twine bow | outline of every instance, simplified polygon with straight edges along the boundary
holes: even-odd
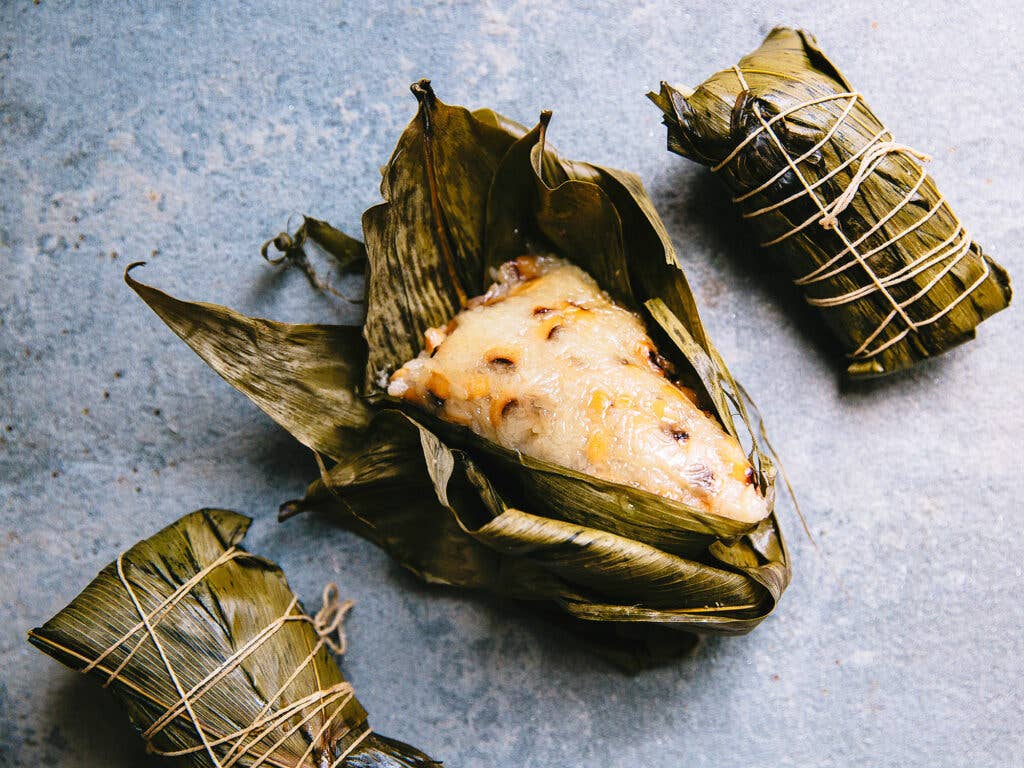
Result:
[[[335,655],[344,655],[347,648],[347,640],[343,626],[347,615],[354,605],[354,601],[350,599],[344,601],[340,601],[338,584],[330,582],[325,585],[322,594],[322,606],[312,619],[313,626],[319,637],[331,650]]]

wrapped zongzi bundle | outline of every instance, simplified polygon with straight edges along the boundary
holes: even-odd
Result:
[[[761,47],[690,91],[663,83],[660,93],[649,96],[664,112],[670,150],[708,166],[727,185],[744,218],[751,221],[764,246],[772,249],[811,305],[817,307],[850,358],[848,374],[873,377],[903,369],[973,338],[977,324],[1008,305],[1011,295],[1008,275],[971,237],[922,165],[929,158],[896,140],[807,32],[779,27],[771,32]]]
[[[367,726],[367,716],[329,651],[343,651],[336,638],[347,606],[338,603],[336,586],[325,589],[323,609],[314,617],[306,615],[278,566],[239,547],[251,520],[233,512],[209,509],[191,513],[127,551],[101,571],[77,598],[42,627],[29,632],[29,642],[70,667],[93,676],[116,693],[152,753],[177,759],[180,764],[208,768],[271,766],[279,768],[423,768],[440,765],[412,747],[376,734]]]
[[[378,543],[407,567],[429,582],[473,587],[550,606],[569,614],[590,640],[625,651],[630,664],[690,647],[693,637],[666,629],[730,633],[748,632],[772,610],[790,578],[788,558],[773,510],[775,471],[736,384],[708,338],[667,235],[639,180],[631,174],[560,158],[546,143],[547,112],[531,131],[495,113],[444,105],[424,81],[413,86],[420,106],[384,171],[383,202],[363,214],[367,270],[366,317],[362,327],[289,325],[245,317],[222,307],[181,301],[127,277],[130,286],[213,368],[311,449],[330,460],[303,499],[283,505],[283,517],[308,509],[329,510],[346,526]],[[326,225],[319,223],[280,243],[319,242]],[[336,232],[320,244],[333,253],[344,236]]]

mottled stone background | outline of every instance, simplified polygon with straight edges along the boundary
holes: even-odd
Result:
[[[58,610],[115,554],[188,510],[217,504],[256,516],[248,546],[281,562],[299,593],[315,605],[322,582],[335,578],[358,603],[349,623],[351,651],[345,665],[378,730],[411,741],[454,766],[1023,766],[1021,455],[1024,430],[1020,306],[984,323],[979,340],[905,376],[870,385],[845,386],[836,375],[840,363],[812,317],[770,271],[704,171],[664,151],[663,129],[643,93],[663,78],[692,84],[754,47],[776,22],[809,27],[900,139],[936,155],[932,171],[976,237],[1021,279],[1023,15],[1017,2],[830,3],[676,2],[575,4],[558,0],[487,3],[65,2],[4,0],[0,13],[0,765],[122,767],[147,764],[141,746],[108,694],[27,646],[24,632]],[[485,598],[422,586],[373,547],[312,517],[277,525],[274,512],[317,473],[311,456],[207,369],[120,281],[129,260],[149,259],[143,278],[173,292],[284,320],[353,319],[358,311],[314,296],[300,274],[277,274],[260,260],[256,249],[296,211],[310,212],[357,233],[361,211],[377,200],[378,171],[415,107],[407,85],[426,75],[449,102],[491,106],[529,123],[543,107],[555,109],[551,139],[566,155],[635,170],[644,178],[672,233],[713,336],[730,365],[760,404],[821,550],[805,539],[788,503],[781,507],[795,562],[795,578],[778,611],[751,636],[708,642],[697,658],[630,678],[606,666],[536,617]]]

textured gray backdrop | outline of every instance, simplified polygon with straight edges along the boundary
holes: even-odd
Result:
[[[207,504],[236,508],[257,518],[247,546],[281,562],[299,593],[315,606],[323,581],[336,578],[355,600],[346,668],[379,731],[409,740],[456,768],[515,766],[676,766],[1023,765],[1021,457],[1024,429],[1019,306],[983,324],[979,340],[911,374],[872,385],[844,386],[836,375],[839,362],[807,313],[762,261],[704,171],[666,153],[658,112],[643,96],[663,78],[692,84],[756,46],[772,25],[783,22],[810,28],[901,139],[937,156],[932,171],[978,239],[1022,280],[1021,90],[1024,30],[1017,2],[843,4],[686,2],[595,3],[588,11],[562,1],[286,4],[226,2],[69,3],[5,0],[0,14],[0,765],[97,767],[146,765],[139,743],[106,693],[27,646],[23,633],[56,611],[121,550],[187,511]],[[776,613],[749,637],[708,642],[696,658],[630,678],[608,667],[537,618],[486,599],[419,585],[374,548],[313,518],[275,523],[276,504],[299,493],[316,471],[311,456],[205,367],[120,282],[127,262],[147,258],[142,278],[185,297],[209,299],[276,319],[326,321],[355,312],[314,296],[299,274],[276,275],[256,252],[294,211],[310,212],[357,233],[360,212],[378,199],[378,171],[415,108],[407,84],[425,75],[448,102],[490,106],[530,123],[542,107],[555,109],[551,139],[566,155],[634,170],[644,178],[669,226],[717,345],[761,406],[820,546],[816,553],[785,503],[781,507],[795,562],[794,581]]]

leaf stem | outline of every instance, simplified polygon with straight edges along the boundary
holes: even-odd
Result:
[[[540,149],[538,164],[539,165],[538,172],[543,183],[548,184],[544,177],[544,158],[546,150],[546,132],[553,114],[551,110],[544,110],[540,112],[538,128],[538,145]]]

